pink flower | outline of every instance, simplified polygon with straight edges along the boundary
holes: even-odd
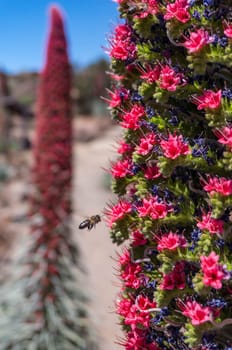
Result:
[[[141,286],[142,282],[142,281],[139,276],[139,275],[142,270],[141,266],[138,264],[132,263],[128,263],[128,264],[124,266],[123,270],[120,275],[123,280],[126,287],[129,287],[137,289]]]
[[[116,26],[114,35],[115,35],[114,37],[116,41],[120,40],[125,41],[123,40],[128,40],[128,39],[131,35],[131,29],[128,25],[124,24],[118,24],[120,25]]]
[[[112,226],[116,221],[124,218],[126,214],[130,213],[132,209],[132,207],[130,203],[122,200],[118,202],[118,203],[107,210],[106,209],[106,214],[108,217],[108,224],[111,229]]]
[[[181,74],[179,73],[177,73],[171,68],[167,65],[161,68],[160,77],[159,79],[161,88],[170,91],[176,91],[177,86],[181,83]]]
[[[119,344],[126,350],[139,350],[142,348],[144,341],[144,334],[140,335],[138,335],[133,331],[126,333],[127,339]],[[138,330],[141,331],[142,333],[142,330]]]
[[[219,256],[214,252],[210,252],[212,253],[208,256],[201,256],[200,260],[201,262],[201,266],[203,273],[203,282],[206,286],[210,286],[213,288],[217,289],[221,289],[222,287],[222,281],[225,277],[225,272],[224,274],[222,265],[218,264]]]
[[[146,313],[139,313],[137,310],[136,305],[133,305],[130,311],[126,317],[125,316],[124,322],[126,325],[130,325],[132,329],[133,330],[135,330],[139,325],[139,327],[144,326],[142,327],[147,327],[149,326],[150,316]]]
[[[120,265],[124,265],[130,263],[131,261],[130,253],[126,248],[125,250],[119,257],[119,263]]]
[[[135,247],[145,245],[147,241],[147,239],[145,239],[143,234],[138,230],[134,230],[136,231],[133,231],[131,235],[132,237],[132,246]]]
[[[182,135],[176,136],[178,135],[173,135],[169,134],[168,139],[169,140],[162,140],[160,143],[160,145],[164,152],[165,157],[172,159],[175,159],[181,155],[186,155],[190,153],[191,152],[189,148],[188,144],[183,141],[183,137]]]
[[[163,218],[167,216],[169,210],[166,204],[156,201],[156,202],[154,201],[152,208],[150,212],[150,215],[152,219],[159,219]]]
[[[125,317],[129,313],[131,308],[133,304],[133,301],[131,299],[127,298],[124,298],[116,302],[117,309],[117,313],[120,315]]]
[[[232,150],[232,128],[225,126],[227,127],[221,128],[223,129],[217,130],[215,132],[216,136],[219,137],[218,142],[219,142],[226,145],[227,146]]]
[[[190,53],[194,53],[198,52],[207,45],[210,41],[209,35],[208,32],[202,29],[199,29],[195,32],[191,32],[190,34],[190,38],[185,41],[184,46],[188,49]]]
[[[116,81],[122,81],[125,77],[125,76],[117,74],[115,74],[111,72],[107,72],[107,74],[109,74],[111,78],[112,79]]]
[[[127,333],[127,338],[125,342],[121,344],[125,349],[126,350],[141,350],[143,348],[144,342],[144,334],[140,336],[136,333],[134,332],[131,332]]]
[[[144,9],[134,18],[145,18],[149,15],[156,15],[156,14],[158,11],[158,7],[157,0],[143,0],[140,2],[142,2],[144,6],[143,7]]]
[[[129,43],[126,41],[117,41],[112,44],[112,47],[110,51],[109,52],[110,57],[114,58],[118,60],[126,60],[130,58],[134,58],[136,54],[136,46],[135,44],[131,42]]]
[[[184,269],[185,266],[183,262],[177,262],[173,270],[169,273],[165,275],[159,287],[162,290],[168,290],[179,289],[181,290],[185,288],[186,284],[186,278],[185,274]]]
[[[201,267],[203,270],[204,271],[208,271],[213,269],[217,264],[219,260],[219,256],[213,251],[214,252],[211,252],[209,256],[201,256],[200,259],[201,263]]]
[[[143,295],[139,295],[136,299],[136,305],[138,310],[141,311],[146,312],[147,309],[155,308],[157,306],[156,302],[152,301],[152,302],[147,298],[149,297],[144,297]]]
[[[151,212],[152,208],[153,201],[152,198],[148,199],[144,198],[143,201],[142,206],[137,207],[138,213],[140,217],[149,216],[150,212]]]
[[[139,146],[136,148],[136,152],[139,154],[143,155],[147,155],[153,148],[156,143],[156,138],[154,134],[152,133],[149,134],[145,136],[146,137],[141,138]]]
[[[204,307],[200,304],[195,301],[188,301],[182,309],[184,315],[190,318],[191,320],[192,325],[199,325],[208,321],[211,319],[210,310],[210,308],[208,307]]]
[[[167,234],[164,234],[159,240],[159,242],[157,248],[159,251],[168,250],[175,250],[179,247],[183,248],[187,246],[187,242],[184,236],[176,234],[176,233],[171,232]]]
[[[226,25],[226,28],[224,29],[224,33],[228,38],[232,38],[232,24],[230,24]]]
[[[126,60],[129,58],[134,58],[136,55],[136,46],[131,40],[131,34],[132,34],[131,30],[129,26],[125,24],[120,24],[122,25],[118,25],[115,29],[115,32],[112,38],[110,38],[110,42],[111,48],[110,47],[109,53],[110,57],[120,60]]]
[[[159,287],[162,290],[174,290],[175,288],[175,282],[173,278],[173,274],[171,273],[169,273],[164,276],[162,281]]]
[[[159,167],[157,165],[153,165],[151,166],[147,166],[147,167],[144,171],[144,177],[148,179],[154,179],[160,177],[161,174],[160,171]]]
[[[122,139],[119,143],[120,145],[118,149],[117,148],[117,152],[120,154],[123,154],[129,152],[130,152],[134,149],[133,148],[130,144],[127,143],[123,140]]]
[[[132,174],[130,168],[131,170],[131,161],[126,159],[124,160],[120,160],[114,164],[112,166],[110,172],[114,178],[122,178],[128,175],[130,175]]]
[[[196,97],[195,96],[194,103],[197,104],[197,108],[198,110],[207,109],[216,109],[220,107],[221,105],[221,99],[222,91],[220,90],[216,92],[214,92],[211,90],[205,90],[203,94],[203,95]]]
[[[204,187],[204,190],[210,193],[210,195],[217,193],[221,194],[223,196],[227,196],[232,194],[232,180],[229,180],[225,178],[221,178],[215,177],[213,178],[209,178],[208,177],[207,182]]]
[[[203,189],[207,192],[210,192],[210,195],[213,195],[216,191],[216,186],[215,179],[217,179],[216,177],[214,178],[208,178],[206,183],[203,188],[205,188]]]
[[[127,100],[129,96],[129,94],[128,90],[127,90],[123,88],[113,91],[108,91],[110,98],[111,99],[103,98],[107,103],[108,103],[110,108],[115,108],[120,106],[123,100]]]
[[[153,68],[149,65],[146,68],[146,72],[141,75],[141,79],[143,79],[147,82],[151,84],[155,82],[159,79],[161,70],[161,67],[158,65]]]
[[[127,309],[127,313],[125,316],[124,323],[131,326],[132,330],[136,331],[137,327],[148,327],[151,317],[151,313],[147,310],[156,307],[156,303],[149,300],[148,297],[142,295],[138,295],[136,299],[136,302]],[[130,305],[126,305],[127,308]]]
[[[138,212],[138,213],[140,217],[149,216],[153,219],[159,219],[164,218],[167,214],[169,210],[166,204],[158,201],[157,198],[158,197],[151,197],[148,199],[144,198],[143,201],[142,205],[137,208]]]
[[[147,344],[148,343],[144,344],[146,346],[146,350],[160,350],[160,349],[155,343],[151,343]]]
[[[188,22],[190,18],[190,15],[188,11],[189,6],[188,5],[188,1],[186,0],[176,0],[175,2],[167,5],[167,10],[165,16],[164,14],[164,19],[168,20],[174,18],[178,20],[179,22],[184,23]]]
[[[135,328],[137,329],[133,329],[133,331],[127,333],[127,340],[119,345],[122,345],[125,350],[160,350],[158,346],[156,344],[152,343],[150,343],[148,344],[146,340],[146,331],[145,331],[140,328]]]
[[[108,103],[110,107],[110,108],[114,108],[120,106],[121,102],[121,97],[118,91],[113,92],[109,91],[109,94],[111,99],[106,101],[108,102]]]
[[[121,125],[122,127],[130,129],[135,130],[139,128],[139,122],[141,117],[145,116],[145,111],[144,107],[137,104],[135,104],[130,111],[122,115],[123,122],[122,120]]]
[[[221,267],[216,266],[212,271],[205,273],[204,272],[203,281],[204,285],[209,286],[215,289],[221,289],[222,287],[222,280],[224,279],[225,275],[221,268]]]
[[[210,212],[206,213],[208,214],[203,214],[202,219],[202,221],[199,221],[196,226],[202,230],[206,230],[213,234],[220,233],[218,234],[222,234],[224,230],[224,221],[217,219],[212,218]]]

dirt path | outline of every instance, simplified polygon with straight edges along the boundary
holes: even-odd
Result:
[[[116,350],[123,349],[114,342],[120,335],[120,328],[117,324],[118,320],[117,316],[112,312],[114,308],[114,300],[119,289],[117,286],[118,282],[115,276],[115,270],[116,262],[111,258],[116,256],[116,246],[113,245],[109,237],[109,231],[104,222],[98,224],[96,228],[91,231],[82,231],[78,229],[78,224],[87,216],[100,213],[105,206],[112,198],[111,192],[104,187],[104,183],[105,173],[102,167],[108,168],[110,158],[111,160],[116,156],[112,146],[115,145],[115,140],[120,133],[119,128],[115,127],[108,130],[101,138],[89,143],[77,143],[75,146],[75,157],[74,161],[75,167],[74,196],[74,221],[77,227],[74,233],[83,255],[83,263],[87,271],[87,285],[88,291],[92,300],[91,307],[92,317],[98,333],[101,339],[101,346],[100,350]]]

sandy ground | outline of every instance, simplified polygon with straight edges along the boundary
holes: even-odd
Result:
[[[111,160],[115,158],[115,154],[114,147],[116,143],[115,141],[120,133],[119,128],[115,127],[107,130],[100,138],[88,143],[75,143],[74,156],[75,171],[74,178],[74,227],[74,234],[81,249],[83,257],[82,261],[87,271],[87,289],[90,294],[91,302],[91,317],[100,339],[100,350],[112,350],[123,349],[115,343],[120,335],[120,329],[117,316],[113,313],[114,307],[114,301],[119,290],[118,282],[115,268],[117,263],[112,259],[116,257],[116,251],[122,250],[113,245],[109,237],[109,230],[104,222],[99,223],[96,228],[90,231],[86,230],[79,230],[78,225],[86,216],[90,216],[94,214],[101,214],[103,209],[112,199],[112,195],[109,189],[104,186],[105,172],[102,168],[108,168]]]

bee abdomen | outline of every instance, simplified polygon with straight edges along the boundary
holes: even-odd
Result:
[[[80,229],[88,228],[89,230],[89,220],[88,219],[84,220],[84,221],[80,223],[79,228]]]

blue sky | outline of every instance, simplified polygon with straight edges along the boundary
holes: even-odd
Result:
[[[111,0],[59,0],[56,2],[45,0],[0,0],[0,69],[4,69],[7,73],[15,73],[30,70],[40,70],[43,64],[46,36],[48,28],[48,9],[50,5],[55,3],[61,7],[65,12],[67,35],[69,43],[69,49],[71,61],[76,64],[83,66],[93,62],[100,57],[107,57],[104,53],[102,47],[107,45],[107,35],[118,21],[117,5]]]

